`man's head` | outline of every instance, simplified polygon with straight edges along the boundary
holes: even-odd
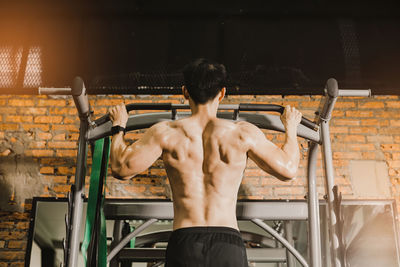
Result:
[[[225,86],[226,74],[226,70],[224,65],[202,58],[195,60],[187,65],[185,67],[183,71],[185,87],[189,94],[192,100],[197,104],[204,104],[211,100],[213,100],[218,94]]]

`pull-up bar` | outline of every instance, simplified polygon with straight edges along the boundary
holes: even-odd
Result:
[[[236,119],[239,111],[266,111],[277,112],[282,114],[284,111],[284,107],[279,105],[269,104],[233,104],[229,105],[219,105],[218,110],[234,110]],[[162,103],[139,103],[135,104],[130,104],[126,105],[127,112],[134,110],[172,110],[172,112],[177,112],[175,110],[190,109],[189,105],[180,104]],[[311,129],[316,129],[318,128],[317,124],[311,121],[306,118],[302,117],[301,124]],[[106,115],[94,121],[95,125],[100,125],[105,123],[110,120],[109,118],[109,114]]]

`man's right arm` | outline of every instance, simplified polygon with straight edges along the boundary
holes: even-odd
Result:
[[[242,124],[243,128],[243,132],[246,136],[245,140],[247,141],[248,147],[248,156],[262,169],[283,181],[290,180],[296,177],[300,158],[299,148],[297,140],[297,127],[301,119],[301,113],[295,109],[287,106],[284,113],[282,114],[281,119],[285,127],[285,133],[286,137],[285,142],[282,148],[278,147],[266,138],[263,132],[259,128],[252,124],[248,123]]]

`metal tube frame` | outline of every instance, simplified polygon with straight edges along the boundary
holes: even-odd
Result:
[[[321,248],[320,233],[319,210],[319,202],[317,189],[316,174],[316,170],[318,154],[318,144],[309,141],[308,162],[308,193],[307,197],[309,217],[308,220],[309,252],[310,252],[310,266],[315,267],[321,267]]]
[[[262,221],[262,220],[255,218],[256,219],[251,219],[252,222],[260,227],[266,231],[279,241],[282,245],[284,245],[295,258],[305,267],[309,267],[308,263],[307,262],[297,250],[283,237],[278,233],[271,227]]]
[[[327,195],[329,218],[330,240],[335,240],[335,215],[333,211],[333,198],[332,189],[334,185],[333,168],[329,132],[329,121],[336,99],[339,95],[344,96],[369,96],[371,92],[366,90],[363,92],[357,91],[353,91],[338,90],[337,83],[335,79],[329,79],[327,83],[327,94],[325,98],[325,104],[320,115],[321,130],[317,129],[312,133],[308,127],[306,131],[300,126],[300,136],[311,141],[310,146],[308,168],[308,200],[310,248],[310,253],[311,261],[310,266],[315,267],[321,267],[321,255],[319,213],[318,196],[316,188],[316,176],[317,144],[322,145],[324,157]],[[77,262],[79,251],[79,240],[80,224],[82,219],[83,203],[85,195],[84,188],[88,142],[111,134],[110,133],[111,123],[106,123],[99,127],[93,129],[89,128],[95,124],[90,121],[90,108],[84,85],[82,79],[78,77],[74,81],[71,91],[81,120],[76,172],[75,177],[75,192],[73,198],[73,205],[71,213],[71,225],[68,230],[71,242],[68,244],[66,266],[71,267],[77,266]],[[235,120],[243,118],[260,126],[266,122],[274,130],[282,131],[283,127],[279,123],[278,116],[272,117],[268,115],[254,114],[248,114],[242,113],[239,118],[237,109],[233,114],[221,115],[221,117]],[[299,253],[285,240],[280,240],[285,238],[277,237],[305,267],[309,265],[303,258],[295,253]],[[254,219],[252,221],[264,228],[262,220]],[[172,110],[172,117],[162,119],[176,119],[176,110]],[[132,130],[136,127],[132,125],[132,118],[128,124],[128,130]],[[145,125],[153,124],[158,121],[145,121],[141,128]],[[48,94],[60,92],[60,90],[51,89]],[[237,106],[233,105],[226,108],[228,109]],[[320,133],[320,138],[314,137]],[[61,90],[64,94],[67,90]],[[336,247],[332,246],[336,252]],[[338,267],[341,265],[333,265]]]

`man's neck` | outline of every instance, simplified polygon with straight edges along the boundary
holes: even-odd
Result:
[[[207,102],[206,104],[196,104],[190,100],[189,104],[191,108],[192,116],[190,117],[198,119],[201,122],[207,123],[207,122],[216,118],[217,111],[218,109],[219,101],[214,100],[214,101]]]

